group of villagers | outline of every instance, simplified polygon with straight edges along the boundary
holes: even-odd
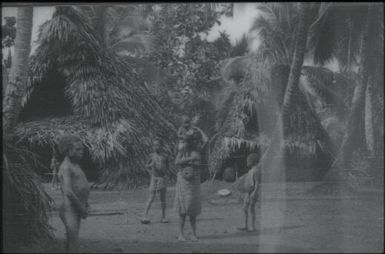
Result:
[[[90,212],[88,201],[90,190],[90,185],[80,165],[80,161],[83,156],[83,145],[79,137],[72,135],[64,135],[58,145],[58,151],[54,157],[51,166],[57,171],[56,175],[62,194],[62,204],[60,208],[60,217],[66,229],[66,252],[76,250],[78,245],[80,221],[88,216]],[[193,123],[189,117],[184,116],[182,124],[177,133],[179,139],[175,164],[178,168],[177,179],[175,189],[175,196],[174,207],[179,216],[179,241],[185,241],[184,228],[186,217],[189,217],[192,233],[190,240],[197,241],[196,228],[197,216],[201,213],[202,205],[200,184],[201,182],[200,169],[202,165],[202,152],[208,142],[208,138],[204,132]],[[149,189],[150,193],[141,222],[143,224],[150,224],[151,222],[148,216],[150,208],[157,194],[159,194],[162,214],[159,222],[168,223],[166,216],[166,197],[167,185],[165,177],[169,166],[169,159],[162,149],[162,144],[160,140],[153,140],[153,150],[146,164],[146,169],[151,176]],[[247,158],[247,166],[249,171],[237,180],[238,189],[243,196],[244,225],[238,230],[255,231],[255,206],[259,196],[260,170],[258,163],[258,156],[253,152]],[[248,229],[248,215],[250,211],[252,222]]]

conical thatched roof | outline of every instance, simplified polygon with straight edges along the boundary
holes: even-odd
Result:
[[[269,117],[268,111],[269,101],[267,82],[262,82],[256,84],[251,81],[255,76],[259,76],[262,81],[264,77],[257,65],[261,63],[253,61],[251,57],[237,57],[225,62],[222,71],[225,87],[220,96],[222,101],[217,104],[218,111],[217,118],[217,131],[210,143],[210,155],[209,162],[211,173],[220,171],[225,161],[232,156],[235,151],[242,148],[248,150],[263,149],[268,146],[268,133],[260,129],[259,118],[258,114],[263,114],[264,120],[274,122]],[[235,64],[236,70],[227,71],[226,68],[230,64]],[[247,65],[238,66],[240,62]],[[257,70],[252,72],[248,70]],[[244,60],[241,58],[249,58]]]
[[[241,82],[232,84],[237,87],[230,94],[227,103],[227,113],[222,124],[218,129],[218,134],[213,140],[211,145],[210,168],[214,173],[220,170],[223,165],[224,160],[230,156],[231,152],[238,149],[243,145],[252,149],[256,147],[263,151],[269,144],[276,124],[278,114],[282,101],[290,68],[287,66],[275,66],[266,61],[258,55],[248,55],[249,61],[248,66],[244,66],[242,74],[243,78]],[[289,156],[296,156],[304,158],[315,158],[320,152],[324,154],[325,158],[332,158],[332,148],[330,140],[319,119],[315,111],[310,107],[303,91],[300,89],[298,93],[294,94],[293,103],[290,110],[289,122],[284,124],[286,129],[284,144]],[[257,118],[257,124],[252,128],[246,127],[252,118]],[[238,79],[241,73],[236,73]],[[229,81],[230,77],[224,77]]]
[[[53,146],[60,134],[70,132],[79,135],[90,152],[92,159],[104,169],[105,182],[114,183],[131,181],[133,183],[146,174],[143,167],[143,162],[147,159],[152,138],[157,137],[166,141],[168,151],[172,148],[176,129],[167,119],[166,114],[162,111],[155,98],[151,97],[142,80],[135,74],[126,58],[115,54],[106,49],[93,30],[77,11],[70,7],[58,7],[54,14],[52,19],[44,23],[40,28],[38,40],[39,45],[30,62],[30,77],[28,85],[28,91],[24,99],[24,103],[28,108],[28,103],[34,90],[47,80],[49,74],[55,72],[64,77],[65,91],[65,96],[70,100],[72,115],[63,117],[35,120],[20,123],[16,130],[16,134],[20,140],[36,146]],[[169,172],[170,177],[174,174]]]

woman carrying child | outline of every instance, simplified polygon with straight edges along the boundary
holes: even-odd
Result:
[[[175,208],[179,215],[179,227],[180,231],[178,239],[180,241],[185,241],[184,231],[184,227],[186,216],[189,217],[193,235],[191,239],[193,241],[197,241],[196,230],[196,218],[201,212],[201,201],[200,178],[201,150],[206,144],[205,140],[197,139],[194,131],[186,131],[185,136],[186,145],[182,151],[180,149],[176,158],[176,165],[179,166],[179,170],[177,174],[176,193],[175,200]]]

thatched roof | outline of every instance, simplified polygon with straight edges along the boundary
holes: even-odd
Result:
[[[242,147],[251,150],[258,148],[264,148],[268,146],[268,133],[264,133],[260,128],[258,121],[260,121],[258,114],[263,113],[266,121],[273,121],[267,119],[266,111],[267,102],[271,99],[268,95],[268,88],[265,81],[257,84],[251,82],[252,78],[256,75],[261,77],[263,81],[263,74],[258,71],[257,65],[261,63],[253,61],[251,57],[247,56],[245,61],[240,56],[225,62],[222,71],[225,87],[221,94],[222,100],[217,106],[219,110],[217,114],[217,132],[212,139],[210,143],[210,155],[209,162],[211,171],[215,172],[221,169],[225,160],[231,156],[233,152]],[[232,63],[236,65],[236,71],[230,70],[230,74],[226,76],[226,67]],[[248,65],[241,68],[237,65],[241,62]],[[252,72],[247,70],[257,70]],[[240,83],[235,82],[240,80]]]
[[[107,181],[124,181],[119,175],[127,175],[131,180],[144,174],[143,163],[149,150],[150,140],[155,137],[167,140],[169,152],[174,139],[175,127],[171,124],[155,99],[149,93],[142,79],[136,75],[129,62],[124,56],[118,56],[104,47],[102,42],[92,28],[75,9],[68,7],[58,7],[54,14],[52,19],[44,23],[40,28],[38,40],[39,45],[30,62],[30,78],[28,84],[28,91],[24,99],[24,103],[28,108],[28,101],[35,88],[47,80],[48,73],[57,72],[65,78],[65,96],[70,99],[73,115],[69,117],[40,120],[20,123],[15,131],[21,141],[26,141],[33,145],[53,145],[60,134],[64,132],[70,132],[78,134],[90,151],[93,160],[102,165],[107,170],[105,174],[109,176]]]
[[[239,83],[232,85],[237,86],[229,96],[227,103],[227,113],[222,125],[219,126],[217,135],[213,140],[211,146],[210,169],[214,172],[220,170],[223,165],[224,160],[229,157],[231,152],[240,148],[242,144],[250,148],[258,147],[263,151],[269,144],[275,127],[280,106],[286,86],[289,68],[284,66],[272,68],[273,66],[258,55],[248,55],[250,63],[246,67],[247,71],[243,71],[243,80]],[[316,113],[308,104],[308,102],[302,90],[298,90],[298,93],[294,95],[293,102],[290,111],[289,122],[284,124],[286,127],[284,145],[290,154],[296,154],[297,156],[310,158],[316,156],[317,151],[321,150],[328,157],[332,157],[331,148],[331,144],[328,136],[321,124]],[[246,129],[247,122],[253,118],[257,118],[258,123],[255,127],[256,132],[252,133]],[[272,72],[278,76],[270,75]],[[239,77],[239,73],[235,76]]]

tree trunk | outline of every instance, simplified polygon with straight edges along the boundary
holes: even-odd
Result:
[[[4,97],[8,81],[8,71],[6,67],[5,67],[3,63],[2,66],[2,88],[3,86],[2,91],[2,95],[4,99]]]
[[[32,20],[33,22],[33,7],[19,7],[17,14],[17,27],[15,45],[14,61],[10,70],[9,79],[3,103],[3,137],[5,137],[14,126],[16,123],[21,107],[21,100],[25,91],[28,68],[28,60],[31,48]]]
[[[294,45],[295,49],[285,91],[283,95],[282,110],[282,119],[278,119],[271,142],[267,150],[263,154],[260,161],[263,169],[266,168],[266,174],[263,174],[263,181],[269,180],[280,181],[285,181],[286,179],[283,168],[284,158],[284,150],[283,146],[290,113],[289,111],[291,106],[294,94],[299,92],[299,81],[303,64],[306,49],[309,25],[308,18],[308,3],[300,3],[299,12],[299,23],[297,28],[296,37]],[[281,79],[283,78],[281,74],[284,74],[284,66],[278,66],[272,70],[273,76],[278,75],[277,77]],[[279,99],[281,93],[276,93],[279,106],[281,102]]]
[[[335,166],[339,168],[340,170],[349,167],[351,160],[354,148],[355,135],[357,131],[357,127],[359,126],[360,118],[364,105],[365,93],[369,75],[369,61],[371,60],[369,54],[369,42],[372,19],[373,12],[375,7],[371,4],[368,8],[368,12],[361,44],[360,53],[360,79],[354,90],[354,94],[352,99],[352,103],[351,110],[349,114],[345,132],[340,149],[340,151],[335,162]]]
[[[346,65],[347,70],[345,71],[350,72],[352,67],[351,58],[352,52],[351,54],[352,48],[351,50],[352,44],[352,37],[353,29],[351,20],[348,21],[349,33],[348,45],[347,62],[347,67]]]
[[[372,74],[369,78],[367,87],[366,91],[365,106],[365,130],[366,144],[368,152],[370,157],[373,157],[375,154],[375,138],[373,116],[373,86],[374,78]]]
[[[292,100],[293,96],[299,89],[298,85],[300,77],[305,54],[307,41],[309,24],[308,19],[308,3],[300,3],[299,17],[299,21],[297,33],[296,32],[295,50],[292,61],[290,72],[286,89],[283,100],[282,109],[282,115],[283,119],[284,129],[288,122],[287,120],[289,116],[289,110]]]

